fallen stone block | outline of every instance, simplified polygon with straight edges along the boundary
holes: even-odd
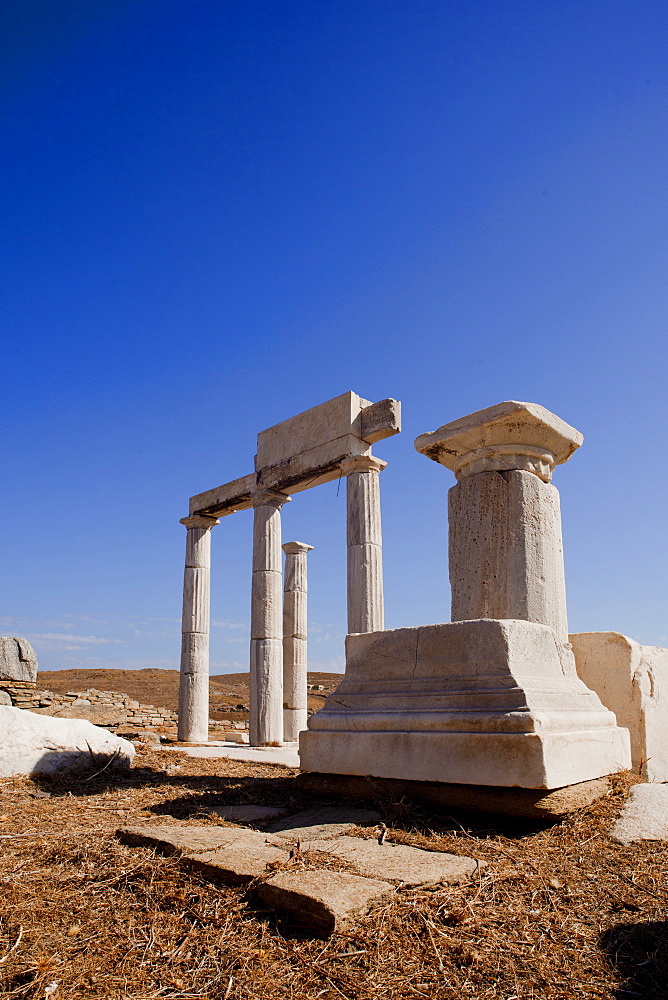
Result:
[[[129,766],[136,754],[132,744],[84,720],[58,719],[12,707],[0,706],[0,777],[87,769],[93,764],[101,768],[113,761],[114,766]]]
[[[573,647],[577,672],[586,685],[596,692],[604,705],[616,715],[618,725],[627,728],[630,732],[632,764],[647,782],[662,782],[668,780],[668,741],[665,736],[668,726],[668,648],[645,646],[618,632],[574,633],[568,637]]]
[[[625,845],[644,840],[668,841],[668,784],[649,783],[651,784],[639,784],[632,787],[619,817],[610,830],[610,838]]]
[[[325,852],[353,865],[365,876],[398,882],[413,886],[443,882],[454,883],[464,882],[486,864],[470,857],[428,851],[413,847],[385,842],[380,845],[377,840],[367,840],[346,836],[342,836],[332,840],[312,841],[308,843],[308,850]]]
[[[371,823],[378,823],[382,817],[378,811],[369,809],[342,807],[322,807],[304,811],[281,820],[271,825],[268,831],[282,838],[292,840],[325,840],[347,832],[357,826],[361,826]]]
[[[321,935],[327,935],[347,929],[352,923],[365,915],[373,905],[379,903],[393,894],[394,888],[390,883],[343,872],[335,872],[318,869],[297,871],[281,871],[259,886],[256,891],[257,898],[268,907],[287,914],[301,924]]]
[[[192,870],[232,885],[244,885],[267,874],[267,866],[274,863],[287,861],[289,857],[288,849],[267,843],[265,834],[242,828],[216,827],[188,827],[167,826],[153,827],[124,828],[117,831],[118,838],[124,843],[134,846],[151,847],[167,854],[179,854],[182,862]]]

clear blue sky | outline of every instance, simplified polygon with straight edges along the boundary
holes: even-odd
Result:
[[[373,400],[393,395],[404,403],[404,432],[375,449],[389,464],[382,477],[387,627],[449,620],[445,498],[453,475],[413,451],[415,435],[486,405],[513,398],[544,404],[586,434],[584,447],[554,477],[562,495],[571,630],[617,629],[648,643],[668,645],[666,386],[668,219],[668,6],[664,0],[366,0],[9,0],[1,11],[2,441],[0,631],[29,637],[44,668],[178,666],[182,569],[188,496],[251,471],[257,431],[350,388]],[[310,542],[311,668],[341,670],[345,612],[344,491],[332,484],[297,496],[284,510],[284,538]],[[247,669],[251,514],[228,517],[214,531],[212,672]]]

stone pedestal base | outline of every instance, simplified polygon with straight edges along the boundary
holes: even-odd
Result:
[[[560,642],[550,627],[526,621],[485,619],[348,636],[346,675],[336,692],[329,696],[322,710],[310,718],[308,730],[300,736],[300,767],[304,771],[477,785],[552,789],[593,779],[628,768],[631,762],[628,731],[617,726],[615,718],[577,676],[571,646]]]

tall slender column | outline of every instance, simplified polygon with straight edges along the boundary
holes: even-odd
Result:
[[[185,742],[208,742],[209,703],[209,639],[210,617],[210,529],[220,522],[216,519],[199,516],[192,516],[181,520],[187,529],[182,618],[182,645],[180,669],[178,728],[178,739]]]
[[[250,745],[257,746],[279,744],[283,743],[283,647],[281,522],[280,507],[291,498],[284,493],[268,490],[253,496],[254,514],[253,564],[252,583],[250,675]]]
[[[307,554],[314,546],[296,541],[284,543],[282,547],[286,555],[284,579],[283,625],[283,736],[285,742],[293,742],[298,740],[300,732],[306,729],[308,716],[307,707]]]
[[[384,626],[381,519],[380,508],[379,473],[388,463],[371,456],[352,456],[341,463],[341,471],[347,478],[347,571],[348,633],[362,633],[382,630]]]

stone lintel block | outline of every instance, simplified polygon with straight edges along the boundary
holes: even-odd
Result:
[[[668,649],[642,645],[619,632],[592,632],[573,634],[569,637],[573,648],[578,675],[599,697],[604,705],[616,716],[618,725],[629,728],[633,769],[639,769],[646,782],[668,782]]]
[[[189,512],[191,516],[197,514],[218,517],[226,516],[240,510],[252,508],[252,495],[256,490],[256,477],[255,472],[194,496],[189,499]]]
[[[36,655],[30,644],[25,639],[18,637],[0,637],[0,680],[5,681],[24,682],[35,684],[37,678],[38,664]]]
[[[372,405],[370,401],[364,399],[353,392],[347,392],[283,421],[259,433],[257,443],[256,470],[264,469],[282,463],[296,455],[324,446],[349,435],[359,437],[357,421],[363,409]]]
[[[281,871],[257,887],[256,895],[263,904],[286,914],[318,935],[324,936],[344,931],[355,922],[366,915],[371,907],[390,897],[395,891],[391,884],[381,879],[364,877],[346,872],[321,869],[310,869],[298,871]]]
[[[359,432],[362,439],[371,444],[401,432],[401,403],[391,398],[387,398],[364,408],[359,417]]]
[[[532,472],[548,483],[555,465],[563,464],[583,442],[583,435],[554,414],[538,404],[514,401],[505,401],[443,425],[435,431],[422,434],[415,440],[415,447],[420,453],[452,470],[459,479],[485,471],[507,471],[515,469]]]
[[[571,649],[547,626],[525,621],[487,619],[347,636],[346,673],[337,690],[328,697],[323,708],[309,719],[308,730],[300,735],[300,766],[304,771],[462,784],[551,789],[578,783],[627,769],[630,765],[629,732],[617,726],[614,716],[577,676]]]

